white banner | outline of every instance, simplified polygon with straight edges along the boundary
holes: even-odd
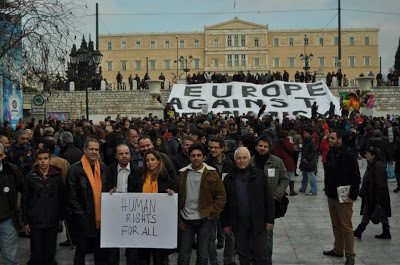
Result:
[[[132,193],[115,193],[111,195],[108,193],[102,193],[101,212],[101,240],[100,244],[102,248],[120,247],[135,248],[156,248],[173,249],[177,247],[178,205],[178,195],[169,196],[168,194]]]
[[[257,115],[260,108],[265,104],[267,105],[265,114],[278,117],[286,116],[293,117],[298,114],[307,117],[311,117],[311,106],[315,100],[319,106],[318,113],[324,115],[328,114],[331,101],[335,106],[335,115],[341,115],[339,101],[330,91],[325,82],[309,83],[295,83],[276,81],[271,83],[263,85],[257,85],[249,83],[236,82],[217,84],[209,83],[192,85],[174,84],[168,102],[172,105],[178,113],[201,113],[204,108],[203,105],[207,106],[209,112],[213,111],[214,114],[231,115],[236,112],[240,115],[243,113],[247,114],[250,110]]]

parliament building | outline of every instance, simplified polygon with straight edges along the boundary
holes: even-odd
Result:
[[[116,84],[116,75],[120,72],[123,76],[123,82],[128,83],[128,78],[131,73],[134,78],[137,73],[142,80],[147,70],[151,79],[157,79],[161,73],[169,80],[174,80],[177,74],[179,78],[186,78],[183,69],[190,69],[189,74],[207,72],[232,75],[239,71],[263,74],[269,71],[274,72],[286,70],[290,75],[290,80],[294,80],[295,71],[303,72],[304,62],[300,58],[300,54],[314,54],[310,64],[310,71],[324,70],[325,74],[338,71],[338,29],[293,29],[269,30],[268,25],[263,25],[241,20],[236,17],[232,20],[214,25],[204,27],[204,31],[160,33],[108,34],[99,36],[99,48],[104,56],[101,64],[103,76],[115,90]],[[342,30],[341,38],[342,54],[342,73],[347,75],[351,86],[354,79],[362,73],[366,76],[371,72],[376,76],[379,70],[379,28],[347,28]]]

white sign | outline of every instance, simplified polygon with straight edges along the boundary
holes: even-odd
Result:
[[[173,249],[177,247],[178,207],[178,195],[169,196],[168,194],[134,193],[115,193],[111,195],[108,193],[102,193],[101,212],[101,248],[110,248],[114,247],[121,248],[156,248]]]
[[[284,116],[293,117],[298,114],[307,117],[311,117],[311,106],[315,100],[319,106],[318,113],[325,115],[329,113],[330,101],[335,105],[335,115],[341,115],[339,101],[330,91],[325,82],[307,83],[295,83],[276,81],[271,83],[263,85],[257,85],[249,83],[235,82],[219,84],[210,83],[193,85],[174,84],[168,102],[175,107],[176,112],[189,114],[201,112],[204,105],[208,105],[208,111],[225,115],[231,115],[238,111],[239,115],[250,111],[257,113],[264,103],[267,106],[265,113],[275,117]]]

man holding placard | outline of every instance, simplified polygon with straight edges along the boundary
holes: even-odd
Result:
[[[189,265],[192,248],[192,244],[196,234],[198,244],[196,265],[206,265],[208,262],[208,251],[214,220],[218,219],[220,214],[224,207],[226,200],[225,190],[222,181],[215,168],[209,166],[203,162],[205,158],[205,151],[202,143],[196,143],[190,146],[189,151],[190,165],[180,170],[177,186],[177,190],[179,194],[178,210],[179,226],[181,233],[178,265]]]

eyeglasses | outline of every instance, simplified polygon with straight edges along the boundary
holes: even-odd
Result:
[[[207,148],[211,150],[215,149],[219,149],[222,147],[210,146]]]

